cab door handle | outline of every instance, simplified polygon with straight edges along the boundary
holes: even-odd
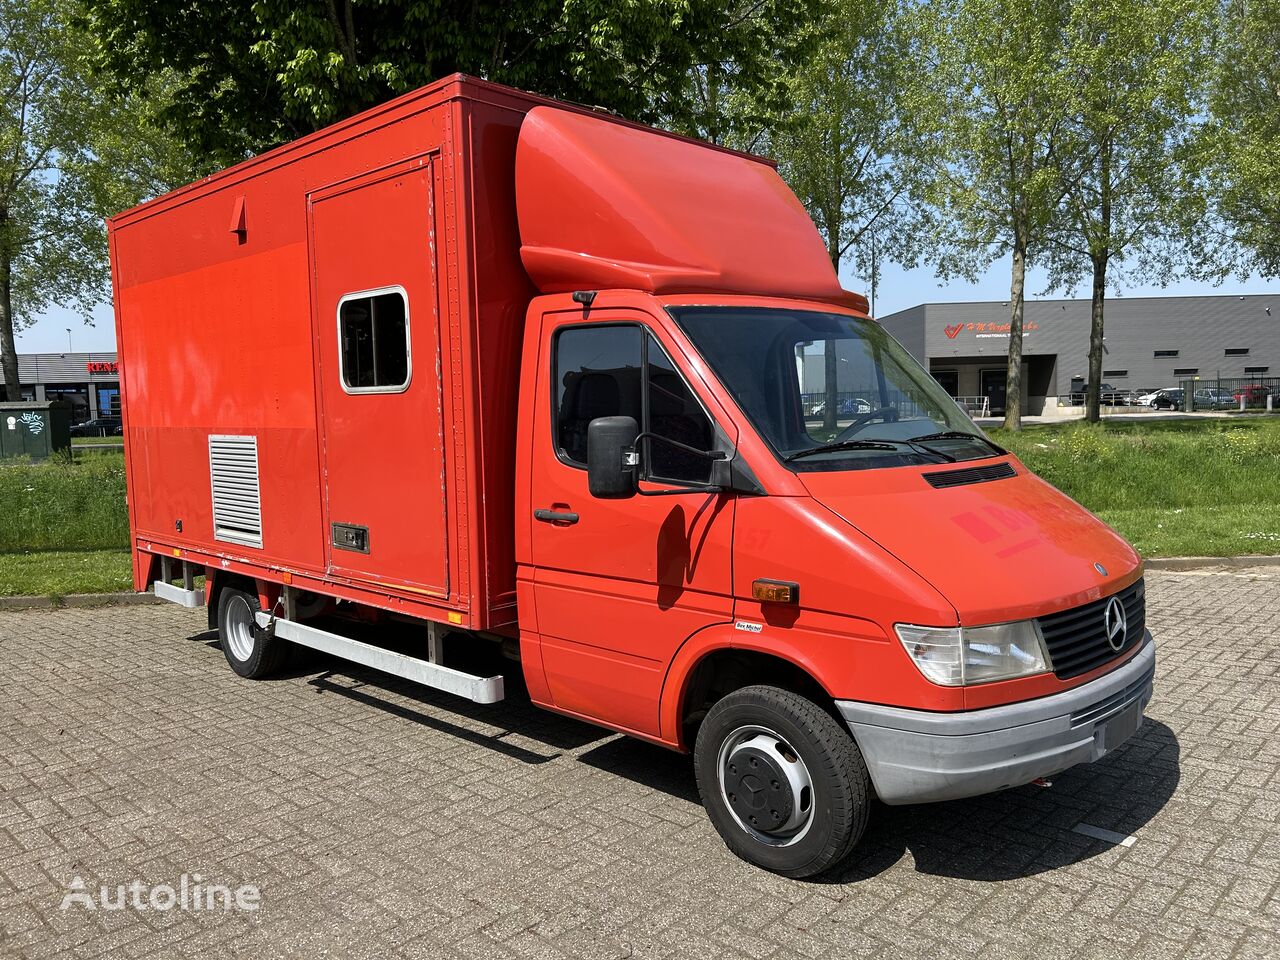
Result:
[[[558,511],[542,508],[533,510],[534,519],[544,522],[569,525],[579,522],[579,516],[576,512],[562,511]]]

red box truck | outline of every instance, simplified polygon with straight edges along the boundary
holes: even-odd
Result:
[[[905,350],[868,317],[864,298],[842,290],[810,217],[767,161],[457,75],[123,213],[110,221],[135,587],[189,606],[206,605],[232,670],[250,679],[268,675],[291,645],[309,646],[483,703],[503,698],[503,677],[462,668],[469,648],[505,649],[535,704],[694,755],[695,777],[710,818],[734,854],[784,875],[807,876],[837,864],[861,837],[873,797],[891,805],[965,797],[1025,784],[1113,751],[1140,725],[1155,670],[1140,558],[1120,537],[988,439]],[[377,623],[414,624],[412,650],[378,642]]]

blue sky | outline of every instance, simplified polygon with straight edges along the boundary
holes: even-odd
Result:
[[[906,270],[895,265],[886,265],[878,291],[877,313],[882,316],[925,302],[958,302],[980,300],[1006,301],[1009,291],[1009,260],[999,260],[974,284],[960,281],[940,282],[929,269]],[[53,309],[17,335],[18,352],[64,352],[68,346],[68,327],[71,331],[71,343],[75,351],[109,351],[115,349],[114,324],[109,306],[95,311],[94,326],[86,326],[75,313]],[[1244,282],[1234,280],[1218,286],[1189,281],[1176,283],[1166,287],[1128,282],[1110,296],[1154,296],[1167,295],[1280,293],[1280,280],[1267,281],[1254,278]],[[1033,298],[1044,289],[1044,274],[1033,269],[1029,274],[1027,286],[1028,297]],[[846,272],[842,276],[845,287],[863,291],[864,283]],[[1087,296],[1089,281],[1085,276],[1076,292],[1076,296]]]

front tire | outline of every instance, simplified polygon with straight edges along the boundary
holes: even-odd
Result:
[[[834,867],[849,854],[863,834],[868,818],[870,786],[866,765],[853,738],[828,712],[799,694],[771,686],[757,685],[736,690],[713,705],[698,731],[694,753],[696,780],[708,816],[729,849],[743,860],[792,878],[810,877]]]
[[[219,594],[217,614],[218,631],[223,652],[233,671],[240,676],[252,679],[262,679],[275,674],[283,663],[286,652],[286,642],[270,635],[257,625],[255,616],[262,609],[257,594],[227,586]]]

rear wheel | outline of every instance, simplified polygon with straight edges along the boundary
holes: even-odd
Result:
[[[809,877],[835,866],[848,855],[862,835],[867,822],[870,787],[865,763],[851,735],[825,710],[799,694],[771,686],[760,685],[741,688],[713,705],[699,729],[695,747],[695,773],[702,801],[714,826],[732,852],[746,861],[790,877]]]
[[[223,652],[233,671],[244,678],[262,679],[275,673],[282,665],[287,648],[285,642],[270,635],[257,625],[255,617],[261,608],[257,595],[238,588],[226,587],[219,593],[218,610],[218,630]]]

